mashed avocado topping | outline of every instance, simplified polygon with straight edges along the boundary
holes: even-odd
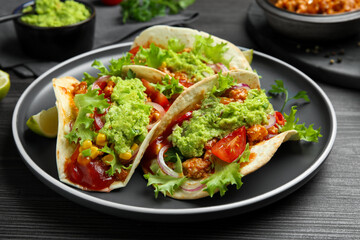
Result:
[[[124,80],[119,77],[111,77],[111,80],[116,83],[111,98],[114,104],[110,108],[108,112],[105,116],[105,126],[99,131],[106,135],[109,142],[114,144],[114,148],[117,153],[122,153],[129,152],[131,147],[134,142],[141,143],[148,132],[146,127],[149,123],[149,116],[151,111],[151,107],[145,103],[146,95],[144,92],[146,89],[138,78],[128,80]]]
[[[193,47],[190,49],[185,49],[185,45],[181,43],[178,39],[170,39],[168,42],[168,49],[163,49],[158,47],[152,43],[149,48],[143,48],[141,47],[134,60],[135,64],[140,64],[155,68],[163,68],[165,67],[174,73],[178,72],[182,73],[186,73],[187,77],[195,82],[197,82],[210,75],[214,75],[214,71],[207,64],[221,63],[229,67],[230,60],[224,59],[224,53],[229,49],[225,47],[227,43],[215,44],[213,38],[210,36],[206,38],[197,34]]]
[[[65,2],[58,0],[36,0],[36,14],[31,14],[21,17],[21,20],[25,23],[41,27],[58,27],[70,25],[84,20],[90,17],[91,14],[84,4],[71,0],[66,0]],[[31,6],[23,10],[24,12],[31,11]]]
[[[254,89],[249,90],[247,99],[243,102],[232,102],[226,105],[222,104],[218,98],[212,95],[205,98],[200,109],[192,112],[192,118],[188,121],[184,121],[181,127],[177,125],[169,139],[174,146],[178,147],[182,154],[186,157],[199,157],[203,155],[203,151],[205,143],[214,138],[222,138],[234,130],[242,126],[248,127],[257,124],[267,124],[268,122],[267,118],[268,114],[273,114],[274,110],[266,95],[264,90]]]

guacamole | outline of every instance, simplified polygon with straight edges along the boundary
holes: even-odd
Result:
[[[238,128],[242,126],[248,127],[257,124],[267,124],[268,122],[267,116],[274,113],[273,108],[266,95],[264,90],[254,89],[249,90],[247,99],[243,102],[232,102],[226,105],[222,104],[218,98],[212,95],[211,95],[204,100],[200,109],[193,112],[191,120],[183,122],[181,127],[177,125],[169,139],[174,146],[178,147],[182,154],[186,157],[199,157],[203,155],[203,149],[206,142],[214,138],[221,138]]]
[[[71,0],[67,0],[63,2],[59,0],[36,0],[36,14],[31,14],[21,17],[21,21],[28,24],[41,27],[58,27],[70,25],[84,20],[90,17],[91,14],[84,4]],[[31,6],[30,6],[22,11],[31,11]]]
[[[146,94],[143,92],[147,89],[142,84],[141,80],[137,79],[123,80],[119,77],[111,77],[111,80],[116,83],[111,98],[112,102],[114,103],[110,108],[108,112],[105,116],[105,126],[99,131],[106,135],[109,142],[114,144],[114,148],[117,153],[122,153],[129,152],[131,147],[134,142],[141,143],[144,139],[148,132],[146,127],[149,123],[149,117],[151,110],[151,106],[145,104]]]

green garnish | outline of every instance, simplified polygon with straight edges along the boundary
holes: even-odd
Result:
[[[310,100],[308,96],[306,91],[300,91],[294,96],[290,98],[289,98],[288,94],[288,90],[284,87],[284,84],[282,80],[275,80],[276,85],[272,85],[272,87],[268,92],[271,94],[275,95],[282,94],[282,93],[285,94],[285,100],[280,112],[283,112],[284,109],[286,104],[291,100],[294,99],[302,99],[306,101],[306,102],[310,102]]]
[[[91,154],[91,149],[86,149],[81,152],[84,157],[89,157]]]
[[[284,132],[288,130],[295,130],[298,132],[299,140],[302,140],[312,142],[318,142],[318,138],[323,136],[319,133],[321,128],[318,128],[316,131],[313,127],[313,124],[309,125],[309,127],[305,127],[305,123],[301,124],[296,123],[300,120],[299,119],[295,117],[297,111],[296,106],[292,106],[290,114],[288,115],[284,112],[284,117],[286,121],[285,125],[284,126],[280,128],[280,132]]]
[[[94,112],[95,107],[99,113],[103,113],[107,107],[111,106],[104,97],[104,94],[98,95],[98,89],[92,90],[89,88],[87,93],[83,94],[79,94],[75,95],[74,100],[76,106],[79,110],[78,115],[71,132],[65,136],[69,141],[75,143],[80,142],[80,144],[87,139],[93,139],[96,135],[92,128],[94,119],[91,116]]]
[[[153,84],[151,82],[151,85],[155,87],[158,91],[165,95],[167,99],[170,99],[173,95],[182,93],[184,89],[184,88],[180,83],[179,85],[179,80],[173,77],[169,78],[171,77],[167,75],[161,80],[161,83]]]
[[[189,6],[193,4],[196,0],[137,0],[125,0],[121,3],[122,11],[122,20],[124,24],[129,19],[141,22],[146,22],[157,16],[163,16],[167,14],[167,13],[172,14],[176,14],[182,10],[186,9]]]

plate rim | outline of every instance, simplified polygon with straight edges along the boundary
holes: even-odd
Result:
[[[12,131],[15,144],[24,162],[36,176],[46,185],[56,192],[72,201],[67,194],[73,195],[79,199],[86,201],[97,206],[103,206],[123,211],[128,213],[132,212],[134,213],[160,215],[190,215],[212,213],[239,208],[249,205],[260,204],[267,199],[270,199],[289,191],[294,187],[303,182],[314,173],[316,173],[318,169],[327,158],[334,144],[337,131],[337,120],[334,108],[330,100],[324,91],[309,77],[298,69],[287,63],[281,60],[264,53],[253,50],[254,54],[268,59],[284,65],[288,68],[300,75],[318,91],[325,102],[331,116],[330,121],[331,132],[329,134],[330,137],[327,144],[314,163],[310,167],[290,181],[270,191],[243,201],[235,202],[213,206],[182,208],[178,209],[168,208],[161,209],[137,206],[133,206],[102,199],[89,195],[64,183],[53,177],[46,172],[37,165],[26,152],[24,146],[22,145],[16,125],[19,120],[18,117],[20,107],[25,98],[32,89],[49,74],[67,64],[91,55],[113,49],[124,47],[131,46],[132,42],[125,42],[104,47],[90,51],[84,53],[71,58],[58,64],[42,74],[27,87],[18,100],[13,112],[12,121]]]

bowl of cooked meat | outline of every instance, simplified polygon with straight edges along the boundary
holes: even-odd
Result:
[[[360,33],[360,0],[256,0],[258,4],[264,11],[269,25],[277,32],[288,37],[299,40],[312,41],[330,41],[348,38],[357,34]]]

